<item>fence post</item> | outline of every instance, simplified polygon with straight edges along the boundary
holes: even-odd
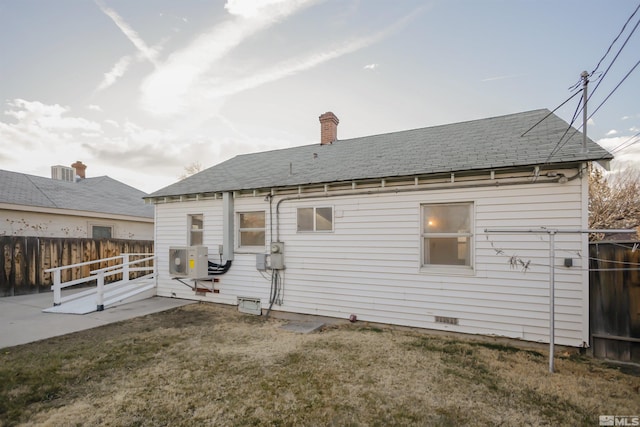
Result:
[[[97,281],[97,311],[103,311],[104,309],[104,271],[100,271],[98,274]]]
[[[61,271],[60,269],[56,269],[53,273],[54,273],[53,278],[53,306],[57,306],[61,305]]]
[[[130,272],[130,268],[129,264],[130,260],[130,254],[126,253],[127,254],[122,254],[123,260],[123,265],[122,282],[125,283],[129,281],[130,279],[130,275],[129,277]]]

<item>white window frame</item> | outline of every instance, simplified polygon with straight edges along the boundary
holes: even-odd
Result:
[[[236,213],[237,227],[237,249],[243,250],[254,251],[263,251],[265,247],[267,239],[266,230],[267,232],[267,226],[266,219],[267,221],[266,211],[262,210],[251,210],[249,211],[242,211]],[[241,219],[243,214],[258,214],[258,213],[262,214],[264,218],[264,226],[262,227],[245,228],[241,227],[242,221]],[[264,241],[262,245],[242,245],[242,232],[264,232]]]
[[[428,271],[454,273],[462,273],[460,274],[472,273],[475,269],[475,237],[473,231],[475,227],[475,203],[471,201],[457,201],[455,202],[425,203],[420,204],[420,216],[421,220],[420,227],[420,265],[422,271]],[[468,207],[469,223],[469,228],[468,232],[461,232],[429,233],[424,229],[426,221],[425,214],[425,207],[436,206],[455,206],[465,205]],[[466,238],[468,243],[468,265],[446,264],[429,264],[425,263],[425,253],[428,249],[425,246],[425,238]]]
[[[299,233],[330,233],[334,231],[335,210],[333,206],[312,206],[314,207],[307,206],[303,206],[296,209],[296,231]],[[317,230],[317,209],[331,209],[331,230]],[[313,221],[312,229],[308,230],[300,230],[299,217],[299,213],[301,209],[312,210],[312,223]]]
[[[188,214],[187,227],[187,242],[189,246],[204,245],[204,216],[201,212],[196,214]],[[200,220],[202,225],[201,228],[193,228],[194,224],[193,222],[194,218],[198,218]],[[194,233],[195,235],[200,234],[200,243],[194,243]]]

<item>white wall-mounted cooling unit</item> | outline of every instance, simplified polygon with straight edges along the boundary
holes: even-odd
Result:
[[[169,272],[172,277],[204,278],[208,276],[208,248],[204,246],[191,246],[187,247],[169,247]]]

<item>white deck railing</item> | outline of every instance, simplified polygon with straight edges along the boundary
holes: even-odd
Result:
[[[143,253],[134,253],[132,254],[122,254],[118,256],[92,261],[84,262],[71,265],[52,268],[44,270],[53,274],[53,281],[52,288],[53,292],[54,306],[58,306],[66,302],[72,301],[93,294],[97,294],[96,303],[98,312],[104,310],[104,297],[105,277],[113,276],[118,274],[122,274],[122,279],[116,282],[107,284],[112,287],[132,281],[130,274],[136,272],[151,271],[151,273],[135,278],[136,281],[153,278],[155,277],[155,262],[150,266],[145,266],[131,267],[133,266],[155,260],[155,255]],[[114,261],[118,263],[104,268],[90,271],[88,276],[64,282],[61,279],[63,270],[75,268],[110,261]],[[96,280],[96,287],[66,296],[62,297],[62,289],[81,284],[90,282]],[[131,261],[131,257],[144,257],[142,258]]]

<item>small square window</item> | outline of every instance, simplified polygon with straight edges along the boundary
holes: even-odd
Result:
[[[303,232],[328,231],[333,231],[333,207],[312,207],[310,208],[297,208],[297,232]]]
[[[265,212],[261,211],[257,211],[255,212],[251,212],[239,213],[239,247],[246,247],[265,246]]]
[[[473,239],[473,234],[471,233],[472,203],[454,203],[450,204],[434,204],[422,206],[422,249],[423,257],[422,266],[472,266],[472,255],[471,251]]]
[[[193,214],[188,216],[189,222],[189,233],[188,237],[190,246],[203,245],[203,214]]]
[[[92,238],[95,239],[108,239],[112,238],[112,227],[110,226],[101,226],[93,225],[92,227],[91,225],[92,234]]]

